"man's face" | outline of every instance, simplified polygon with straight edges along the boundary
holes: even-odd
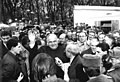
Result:
[[[112,35],[116,38],[120,37],[119,33],[117,32]]]
[[[103,50],[99,47],[97,47],[96,50],[96,54],[102,57],[103,55],[107,54],[107,51],[101,51]]]
[[[60,43],[63,44],[66,42],[66,36],[67,35],[64,34],[60,35],[59,40]]]
[[[90,45],[92,50],[96,51],[96,48],[98,47],[96,47],[99,43],[97,39],[92,39],[91,41],[91,45]]]
[[[113,40],[106,36],[105,38],[105,42],[110,46],[112,46]]]
[[[66,50],[66,55],[69,59],[71,56],[71,55],[70,51]]]
[[[80,33],[79,36],[80,43],[81,41],[82,43],[86,41],[87,39],[87,37],[85,33]]]
[[[10,36],[8,35],[6,36],[2,36],[1,38],[4,44],[5,43],[10,39]]]
[[[55,49],[58,47],[58,38],[55,36],[51,37],[53,36],[50,36],[47,41],[49,47],[54,50]]]
[[[17,54],[21,54],[20,53],[22,50],[21,44],[19,42],[18,45],[15,47],[13,47],[13,51]]]
[[[120,57],[113,57],[112,60],[112,64],[115,65],[120,63]]]
[[[64,44],[65,40],[66,41],[65,37],[60,37],[59,40],[61,44]]]
[[[100,35],[99,36],[99,41],[103,41],[105,37],[105,36],[106,35],[102,34]]]
[[[95,33],[91,32],[89,34],[89,39],[91,39],[95,37]]]

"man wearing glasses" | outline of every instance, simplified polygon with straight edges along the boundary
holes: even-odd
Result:
[[[87,38],[88,40],[87,33],[85,32],[80,32],[78,36],[78,41],[77,42],[79,46],[79,49],[80,53],[86,50],[90,47],[87,43]]]

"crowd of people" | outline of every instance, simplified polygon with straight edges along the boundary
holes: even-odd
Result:
[[[23,23],[19,23],[23,25],[18,26],[17,25],[13,31],[13,29],[11,30],[1,29],[0,34],[0,82],[120,82],[120,31],[111,31],[107,34],[102,30],[100,28],[87,26],[83,25],[84,26],[78,26],[70,28],[66,26],[67,27],[60,26],[62,25],[55,26],[33,25],[26,25]]]

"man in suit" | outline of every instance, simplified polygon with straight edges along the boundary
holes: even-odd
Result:
[[[8,31],[3,31],[1,32],[0,45],[0,82],[1,82],[1,76],[2,70],[1,66],[2,62],[1,62],[3,57],[8,51],[8,50],[6,46],[6,42],[10,39],[11,35]]]
[[[81,58],[79,54],[78,56],[79,51],[78,50],[78,46],[74,44],[68,44],[66,47],[66,55],[69,59],[70,57],[70,65],[68,69],[69,82],[85,82],[89,79],[88,78],[86,74],[83,70],[82,62],[82,58]]]
[[[1,60],[2,59],[4,55],[8,52],[8,47],[7,49],[6,43],[11,37],[11,33],[8,31],[2,31],[1,34],[0,47],[0,53],[1,51],[0,56]]]
[[[89,48],[81,53],[80,55],[81,57],[85,54],[90,54],[95,55],[96,53],[96,48],[99,43],[99,42],[97,38],[93,38],[92,40],[91,38],[90,44],[90,48]]]
[[[2,60],[2,82],[21,82],[21,81],[23,78],[24,77],[22,72],[19,60],[17,56],[17,54],[20,54],[21,50],[22,52],[21,45],[18,41],[19,40],[14,39],[10,39],[7,43],[7,47],[9,50],[4,56]]]
[[[78,40],[77,43],[79,47],[79,51],[80,53],[86,50],[90,47],[87,43],[87,38],[88,40],[87,33],[85,32],[80,32],[78,36]]]

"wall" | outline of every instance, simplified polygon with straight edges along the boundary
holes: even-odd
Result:
[[[74,28],[76,23],[80,24],[81,22],[84,23],[91,25],[89,26],[94,26],[95,25],[95,21],[99,21],[112,20],[118,20],[119,25],[118,23],[117,25],[118,26],[114,28],[119,28],[120,21],[120,7],[115,7],[101,6],[79,6],[75,5],[74,8],[74,12],[73,10],[74,14]]]

